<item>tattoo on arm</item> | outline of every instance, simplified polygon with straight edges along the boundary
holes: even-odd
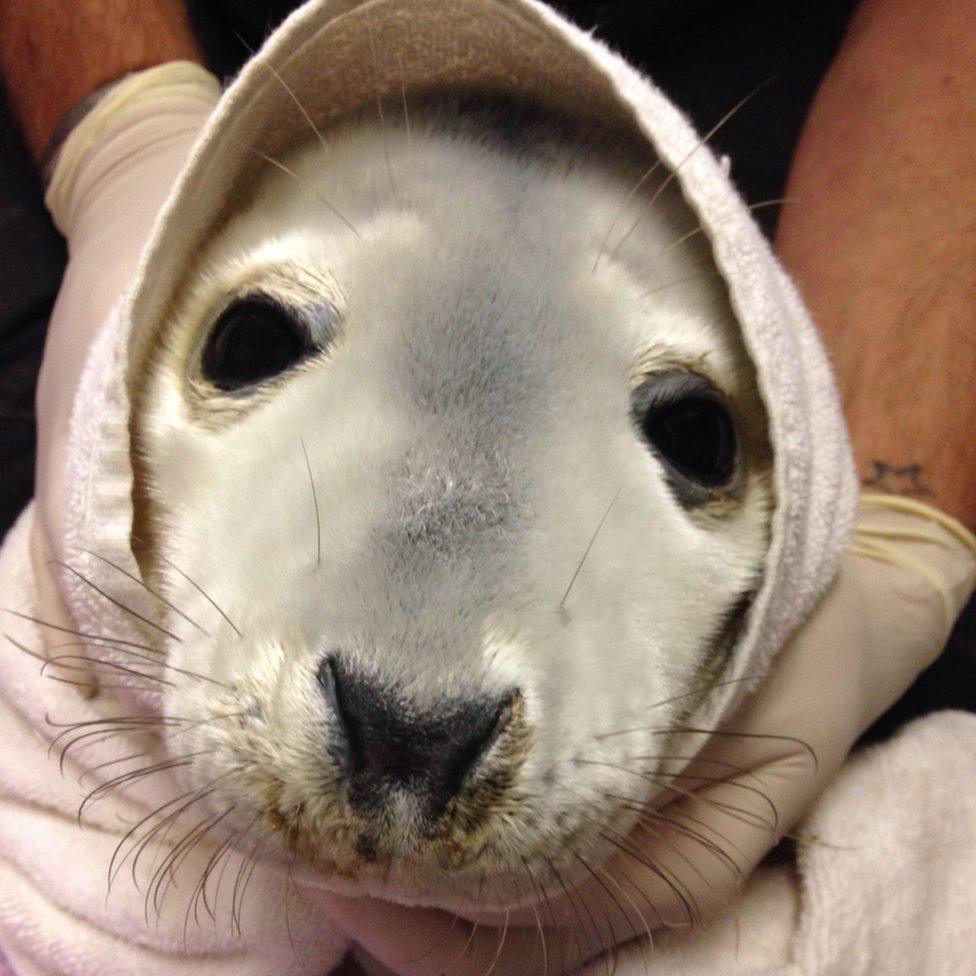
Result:
[[[862,479],[862,486],[877,491],[919,497],[933,496],[934,492],[925,482],[923,466],[919,464],[898,465],[884,460],[874,459],[872,463],[872,471]]]

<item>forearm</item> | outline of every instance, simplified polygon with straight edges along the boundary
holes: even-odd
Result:
[[[173,60],[201,61],[181,0],[0,0],[0,70],[28,145],[36,160],[41,158],[59,121],[83,98],[98,87],[129,72]]]
[[[976,0],[865,0],[859,9],[841,51],[819,91],[793,165],[787,194],[797,202],[783,211],[776,247],[808,301],[834,361],[864,485],[918,496],[973,526],[976,522],[976,395],[976,95]]]

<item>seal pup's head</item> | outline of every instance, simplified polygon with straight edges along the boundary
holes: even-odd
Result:
[[[173,681],[165,707],[202,721],[183,735],[180,748],[196,757],[183,773],[228,828],[279,836],[278,856],[300,858],[328,883],[396,899],[457,906],[510,904],[533,895],[535,879],[578,874],[577,854],[598,859],[664,782],[669,737],[717,681],[762,576],[772,507],[766,422],[751,364],[704,234],[664,168],[647,178],[649,150],[502,102],[457,97],[421,99],[405,113],[354,117],[267,164],[263,178],[187,266],[182,287],[142,364],[132,423],[138,456],[136,526],[144,572],[176,608],[200,606],[203,588],[223,614],[207,632],[174,615],[167,654],[173,673],[203,671],[210,682]]]

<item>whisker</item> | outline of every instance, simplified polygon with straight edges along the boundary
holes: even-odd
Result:
[[[735,880],[740,882],[745,879],[742,869],[722,847],[696,831],[653,811],[644,811],[641,815],[639,821],[640,826],[647,829],[647,820],[664,824],[703,848],[727,868]]]
[[[74,654],[76,655],[61,655],[47,660],[42,666],[39,673],[46,676],[46,669],[50,667],[61,667],[67,670],[86,670],[76,666],[60,664],[63,661],[89,662],[109,670],[104,671],[95,671],[96,674],[107,674],[120,673],[148,680],[171,687],[175,687],[174,683],[163,678],[127,667],[119,663],[98,658]]]
[[[307,189],[322,203],[358,238],[362,240],[361,234],[342,212],[338,210],[326,196],[316,187],[310,185],[289,167],[273,157],[252,146],[246,146],[245,148],[277,169],[292,178],[302,186]]]
[[[479,924],[477,921],[472,923],[467,939],[462,947],[461,951],[443,967],[443,971],[447,973],[451,972],[455,965],[462,960],[469,950],[474,940],[476,934],[479,928]]]
[[[200,837],[206,834],[207,827],[216,815],[210,814],[188,830],[167,854],[155,872],[147,889],[146,902],[151,902],[157,921],[161,919],[163,903],[172,883],[177,862],[185,851],[192,850]]]
[[[510,919],[510,911],[506,910],[502,933],[493,959],[483,976],[491,976],[501,956],[508,935]]]
[[[136,836],[140,828],[159,815],[169,807],[188,797],[194,797],[193,802],[198,798],[193,791],[188,791],[164,803],[147,814],[133,825],[120,840],[116,846],[110,859],[107,875],[108,894],[110,894],[113,883],[128,857],[136,850],[140,848],[142,842],[136,845],[120,859],[119,858],[126,843]],[[188,804],[169,816],[176,816],[191,804]],[[136,868],[134,864],[133,869],[133,881],[136,885]],[[149,839],[144,837],[143,842]],[[160,829],[162,824],[156,828]]]
[[[160,743],[170,741],[176,737],[213,722],[220,720],[245,716],[246,712],[243,711],[218,715],[195,723],[168,735],[157,737]],[[108,767],[153,754],[151,750],[143,752],[131,754],[127,756],[105,762],[86,768],[79,780],[81,786],[84,778]]]
[[[308,474],[311,490],[316,521],[317,541],[317,548],[316,567],[321,567],[321,524],[320,513],[316,489],[306,446],[303,437],[301,443]]]
[[[398,51],[397,58],[399,68],[400,80],[401,97],[405,130],[408,148],[408,153],[412,155],[413,149],[413,145],[412,132],[407,100],[404,67],[402,56]]]
[[[261,818],[260,812],[257,812],[246,828],[234,835],[233,845],[234,847],[234,852],[240,854],[243,860],[243,855],[240,846],[243,841]],[[224,859],[224,862],[220,870],[213,896],[215,904],[217,903],[227,867],[232,862],[229,857]],[[206,900],[206,893],[204,897]]]
[[[555,928],[559,928],[554,909],[545,886],[538,882],[526,858],[522,856],[521,861],[537,899],[540,903],[544,903],[550,919]],[[543,976],[549,976],[548,965],[548,949],[545,930],[534,904],[533,908],[539,927],[539,932],[542,943],[544,970]],[[557,937],[556,945],[559,950],[558,972],[562,972],[564,963],[561,940]]]
[[[200,879],[195,887],[188,905],[187,918],[188,918],[191,905],[194,921],[199,929],[201,923],[199,915],[199,909],[202,901],[205,910],[213,923],[216,923],[216,905],[211,905],[207,895],[207,889],[212,873],[220,862],[232,852],[234,843],[241,831],[239,829],[225,839],[217,848],[208,860],[201,873]]]
[[[618,489],[603,515],[587,545],[585,550],[575,570],[567,588],[558,606],[562,609],[596,540],[606,521],[609,516],[610,512],[623,490],[623,484]]]
[[[98,641],[108,644],[132,647],[158,654],[162,653],[159,649],[143,644],[127,640],[102,635],[86,633],[78,630],[54,624],[9,608],[0,608],[1,610],[19,618],[49,629],[83,638],[87,640]]]
[[[710,278],[723,278],[722,274],[716,270],[703,273],[690,275],[681,278],[675,279],[656,287],[642,293],[638,296],[637,301],[642,301],[647,298],[670,288],[685,284]],[[707,260],[697,263],[693,267],[705,267],[712,264],[711,258]]]
[[[398,206],[402,207],[402,202],[399,197],[393,176],[392,168],[387,137],[387,131],[382,102],[382,93],[380,87],[380,72],[371,17],[367,14],[366,21],[372,59],[378,116],[383,139],[384,156],[391,190]]]
[[[712,892],[720,895],[720,898],[724,899],[712,883],[705,875],[679,847],[659,831],[647,823],[642,823],[639,829],[646,832],[659,843],[663,843],[672,853],[691,869],[694,873],[705,885]],[[741,871],[736,877],[741,879]]]
[[[654,947],[654,942],[650,927],[645,916],[636,903],[616,880],[609,871],[598,866],[597,871],[607,879],[607,881],[614,885],[620,893],[628,902],[640,920],[647,938],[648,948],[653,951]],[[642,952],[641,955],[645,976],[649,976],[649,972],[646,952]]]
[[[269,837],[265,835],[258,838],[248,855],[243,859],[239,868],[232,893],[231,908],[231,930],[240,938],[242,934],[241,920],[244,908],[244,901],[251,878],[256,867],[259,852]]]
[[[629,846],[626,842],[619,839],[615,836],[601,831],[600,836],[609,844],[623,854],[630,857],[646,868],[662,881],[674,895],[688,919],[690,925],[696,924],[699,916],[697,902],[690,890],[680,879],[670,877],[673,872]]]
[[[188,719],[170,716],[150,716],[144,715],[111,717],[66,723],[55,722],[46,713],[45,720],[50,727],[65,729],[66,731],[59,734],[58,738],[68,734],[73,730],[84,727],[103,724],[118,723],[128,723],[152,725],[182,723]]]
[[[91,550],[82,549],[80,550],[109,566],[139,585],[164,605],[189,623],[206,636],[213,636],[194,620],[138,577],[121,566],[99,554]]]
[[[675,927],[672,923],[668,922],[663,915],[658,907],[651,899],[646,890],[633,879],[627,872],[622,864],[616,864],[615,870],[619,876],[623,878],[631,888],[637,896],[641,898],[649,910],[653,912],[657,920],[657,927],[667,929]],[[651,944],[653,947],[653,940]]]
[[[129,725],[116,728],[110,734],[104,729],[98,729],[82,733],[69,740],[61,750],[59,762],[59,773],[64,776],[64,767],[68,753],[82,742],[91,740],[104,741],[113,735],[144,731],[143,727],[136,725]],[[49,746],[49,757],[58,740],[56,739]]]
[[[398,960],[398,965],[403,965],[412,966],[428,958],[442,946],[449,941],[460,920],[459,916],[455,914],[452,923],[443,937],[436,941],[419,956],[404,960]]]
[[[805,741],[794,736],[760,733],[737,732],[728,730],[713,730],[697,728],[684,728],[678,727],[669,731],[672,733],[713,735],[723,737],[768,740],[773,741],[785,742],[800,746],[810,757],[814,765],[815,770],[819,768],[819,762],[815,750]],[[662,729],[647,730],[656,735],[669,733]]]
[[[72,647],[105,649],[117,654],[124,654],[157,668],[209,683],[230,692],[237,691],[234,687],[204,674],[184,669],[152,657],[147,656],[127,647],[93,641],[64,642],[50,646],[50,650]],[[91,673],[95,669],[84,667],[74,667],[59,663],[62,660],[76,660],[101,664],[107,667],[118,669],[123,666],[115,662],[89,656],[61,655],[51,658],[29,649],[6,634],[7,639],[25,653],[46,665],[54,665],[64,669]],[[159,676],[140,672],[132,672],[153,681],[164,681]],[[45,668],[41,667],[41,673],[45,674]]]
[[[232,805],[210,823],[204,832],[184,853],[179,861],[175,863],[170,873],[170,880],[174,883],[175,875],[196,845],[212,833],[216,826],[237,808]],[[195,888],[188,899],[183,928],[183,943],[184,951],[188,950],[188,936],[191,908],[193,909],[194,919],[199,928],[199,918],[197,912],[199,901],[199,886]],[[207,870],[212,863],[214,855],[210,856],[202,874],[203,884],[206,884]],[[222,851],[226,845],[226,840],[218,846],[217,852]]]
[[[740,789],[760,798],[765,804],[769,806],[774,818],[773,827],[777,825],[777,809],[766,793],[756,787],[719,776],[710,776],[699,773],[671,773],[660,771],[655,771],[654,776],[669,780],[680,779],[689,779],[707,783],[724,785],[731,788]],[[666,788],[671,788],[670,783]]]
[[[75,568],[60,560],[51,560],[50,564],[57,565],[71,573],[106,600],[134,618],[142,622],[164,635],[174,640],[178,643],[182,643],[181,639],[175,634],[156,623],[147,617],[137,612],[109,594],[98,586]]]
[[[87,795],[79,807],[77,818],[80,825],[85,810],[92,804],[116,789],[135,781],[155,774],[190,765],[193,758],[208,754],[209,750],[202,750],[178,757],[122,774],[98,786]]]
[[[736,679],[729,679],[717,682],[710,682],[706,685],[702,685],[683,693],[656,701],[640,711],[648,711],[686,699],[709,693],[716,689],[739,683],[757,680],[767,677],[769,673],[768,670],[761,673],[747,675]],[[594,737],[594,741],[601,741],[621,735],[648,731],[654,728],[650,726],[640,726],[632,728],[602,734]]]
[[[224,611],[200,585],[168,558],[161,554],[157,554],[158,558],[164,562],[181,576],[203,596],[228,624],[234,631],[238,637],[242,637],[241,631],[238,628],[230,619]]]
[[[705,228],[699,224],[684,234],[669,243],[660,253],[665,254],[689,240],[705,232]],[[796,202],[795,198],[782,197],[758,202],[747,206],[747,211],[754,212],[774,206]]]
[[[542,976],[549,976],[548,951],[546,935],[537,906],[533,903],[531,906],[537,926],[538,935],[540,940],[543,964],[543,971]]]
[[[294,883],[292,875],[292,871],[296,855],[293,854],[292,860],[289,864],[285,884],[284,907],[285,927],[291,950],[294,958],[300,970],[304,971],[304,965],[299,955],[292,931],[289,910],[289,896],[291,887]]]
[[[648,783],[712,806],[748,825],[775,833],[776,822],[769,823],[751,811],[707,797],[685,789],[668,782],[664,782],[649,773],[632,770],[618,764],[580,759],[581,764],[614,769],[642,779]],[[762,797],[772,808],[775,816],[775,806],[769,797],[757,790],[749,789]],[[747,788],[742,785],[718,779],[714,782],[724,783],[730,786]]]
[[[646,209],[651,209],[670,184],[676,180],[683,166],[723,127],[747,104],[763,89],[775,79],[775,75],[759,85],[732,107],[696,144],[679,162],[660,185],[651,198],[647,208],[642,208],[637,217],[626,232],[617,243],[611,253],[611,257],[615,257],[642,221]]]
[[[744,859],[748,860],[746,853],[729,838],[711,825],[685,812],[672,808],[667,808],[671,817],[666,817],[658,811],[650,809],[646,804],[636,801],[632,798],[611,793],[603,793],[606,798],[622,802],[625,808],[638,814],[638,824],[643,817],[650,817],[673,824],[678,831],[685,830],[691,832],[692,828],[687,828],[670,818],[677,817],[689,821],[702,829],[716,836]],[[695,836],[701,838],[705,842],[713,844],[715,849],[727,857],[732,866],[739,870],[735,862],[724,848],[716,842],[710,841],[702,835],[696,833]]]
[[[586,962],[588,955],[584,948],[579,934],[585,932],[585,925],[576,900],[571,897],[570,892],[561,874],[549,858],[543,855],[543,859],[548,866],[552,875],[555,879],[567,902],[572,908],[578,923],[578,927],[573,927],[572,931],[577,953],[577,960],[580,966]],[[598,944],[602,945],[602,941],[598,936]]]
[[[610,238],[627,206],[655,172],[662,167],[663,161],[659,159],[647,169],[627,195],[615,214],[603,238],[595,260],[591,269],[591,273],[596,273],[599,263],[606,251]]]
[[[238,934],[242,934],[240,924],[247,892],[254,873],[259,863],[256,852],[251,861],[251,865],[244,880],[243,886],[240,893],[240,897],[237,914]],[[259,851],[261,847],[267,838],[263,837],[259,843],[257,850]]]
[[[628,916],[619,901],[589,864],[578,852],[574,851],[573,856],[590,876],[609,897],[624,919],[626,924],[628,920]],[[616,972],[618,961],[617,948],[620,944],[609,910],[601,902],[600,907],[606,921],[610,935],[612,946],[611,953],[613,957],[613,973]],[[606,969],[610,970],[609,961]]]
[[[137,691],[143,693],[151,693],[159,689],[129,684],[107,684],[99,682],[95,685],[90,681],[77,681],[52,675],[46,675],[47,680],[80,688],[91,689],[95,687],[100,690],[122,690]]]

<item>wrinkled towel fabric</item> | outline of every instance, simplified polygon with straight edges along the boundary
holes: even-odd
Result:
[[[307,112],[319,128],[375,98],[376,91],[463,85],[519,94],[641,135],[674,173],[710,240],[760,380],[773,438],[776,511],[763,583],[722,685],[696,718],[715,723],[746,694],[745,675],[760,673],[831,581],[850,530],[857,493],[853,467],[830,371],[808,316],[718,162],[665,97],[611,52],[534,0],[314,0],[292,15],[219,100],[211,78],[188,66],[170,66],[117,88],[112,112],[88,121],[68,142],[51,204],[71,242],[72,258],[47,349],[39,399],[40,455],[37,498],[5,541],[0,558],[0,602],[23,616],[7,615],[0,690],[0,944],[21,974],[329,973],[348,947],[340,932],[292,895],[288,874],[269,867],[243,837],[223,861],[207,901],[178,881],[156,849],[170,847],[186,877],[196,877],[219,852],[207,842],[179,848],[183,826],[138,857],[126,834],[153,810],[178,811],[180,790],[167,770],[93,797],[80,828],[75,817],[82,799],[138,753],[163,761],[179,752],[165,740],[158,695],[132,681],[103,679],[100,695],[87,700],[69,683],[74,665],[85,675],[85,656],[111,658],[113,646],[156,645],[159,634],[93,589],[91,583],[152,620],[161,610],[141,586],[130,546],[132,476],[128,425],[130,389],[138,364],[180,281],[183,263],[255,177],[258,153],[277,156],[309,133]],[[782,896],[756,914],[755,944],[790,945],[797,973],[840,973],[828,954],[849,935],[837,929],[855,916],[838,911],[834,900],[851,898],[865,871],[843,847],[822,846],[805,858],[799,916],[784,914]],[[882,844],[868,829],[858,792],[871,784],[845,776],[812,816],[825,818],[840,846],[854,824],[864,825],[866,844]],[[917,728],[901,745],[901,790],[934,776],[926,749],[937,745]],[[917,900],[899,916],[865,912],[856,926],[867,959],[877,952],[889,916],[919,927]],[[791,879],[760,875],[743,905],[762,905],[762,892],[795,890]],[[899,889],[895,858],[872,868],[885,899]],[[930,849],[917,877],[963,878]],[[919,837],[892,829],[890,843],[903,862],[914,857]],[[662,951],[673,963],[709,944],[705,933],[691,945]],[[918,806],[879,772],[875,791]],[[973,816],[960,801],[950,808],[961,839]],[[128,715],[107,739],[102,726],[66,725]],[[29,655],[73,655],[54,672]],[[953,732],[973,742],[971,722],[947,718]],[[854,771],[889,768],[882,749]],[[60,770],[57,746],[94,731],[74,746]],[[949,773],[962,779],[972,767],[960,765]]]

